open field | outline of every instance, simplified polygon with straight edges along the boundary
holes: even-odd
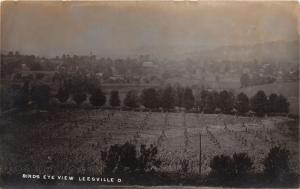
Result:
[[[214,155],[223,154],[231,155],[235,152],[247,152],[254,161],[255,165],[255,172],[263,169],[262,160],[272,146],[279,145],[288,149],[291,153],[291,167],[294,172],[299,172],[298,155],[298,121],[285,117],[256,118],[252,117],[238,117],[230,115],[215,114],[177,113],[143,112],[102,110],[67,110],[59,112],[29,112],[11,117],[1,118],[0,151],[5,152],[4,156],[0,157],[1,174],[18,174],[22,173],[68,175],[98,175],[102,173],[103,165],[101,161],[101,149],[106,149],[113,144],[122,144],[128,141],[137,144],[157,144],[159,152],[159,156],[163,163],[159,171],[174,172],[180,172],[182,168],[180,162],[185,159],[189,161],[188,173],[198,173],[199,167],[199,132],[202,137],[202,173],[206,174],[210,171],[209,162]]]

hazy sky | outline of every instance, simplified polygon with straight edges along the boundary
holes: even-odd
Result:
[[[87,54],[91,52],[99,56],[129,56],[142,53],[149,53],[155,55],[170,55],[181,52],[194,52],[226,45],[250,44],[280,40],[287,41],[297,40],[297,21],[296,16],[297,2],[281,3],[267,3],[217,2],[213,3],[197,2],[129,2],[125,3],[109,2],[43,2],[3,2],[1,9],[1,28],[2,50],[17,50],[22,53],[49,56],[60,55],[64,53],[75,54]]]

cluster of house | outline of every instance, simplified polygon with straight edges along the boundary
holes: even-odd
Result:
[[[92,77],[102,84],[140,84],[163,85],[164,83],[181,82],[186,80],[187,85],[201,85],[206,88],[219,89],[238,88],[240,85],[240,77],[243,72],[249,73],[250,76],[253,71],[249,68],[254,64],[234,64],[230,62],[225,64],[211,62],[207,64],[197,65],[199,64],[188,64],[183,62],[178,64],[172,62],[169,64],[152,59],[148,56],[141,56],[137,63],[141,69],[137,72],[127,68],[126,71],[121,73],[112,60],[103,63],[100,59],[97,59],[95,55],[83,56],[66,56],[51,58],[36,57],[32,55],[21,55],[18,53],[1,54],[1,79],[13,82],[21,82],[26,79],[33,82],[42,82],[51,85],[55,85],[55,78],[57,75],[66,76],[81,74],[88,78]],[[255,73],[262,77],[269,75],[266,70],[270,69],[270,64],[262,64],[257,68]],[[277,82],[287,74],[279,69],[275,69]],[[289,75],[296,77],[298,69],[293,69]],[[172,73],[174,74],[165,74],[167,72]],[[170,75],[165,77],[164,75]]]
[[[159,69],[156,63],[152,61],[145,61],[141,62],[141,66],[143,70],[143,74],[135,74],[129,71],[123,74],[119,73],[114,64],[108,65],[99,69],[93,69],[97,67],[98,61],[95,56],[81,56],[76,58],[78,61],[73,64],[67,61],[69,57],[43,58],[30,56],[26,56],[18,54],[7,54],[5,55],[1,55],[1,65],[3,74],[1,76],[2,81],[8,81],[10,82],[21,83],[25,80],[32,82],[41,82],[49,85],[53,85],[56,77],[59,75],[65,76],[76,75],[81,74],[88,78],[92,77],[96,79],[101,83],[106,84],[112,83],[113,84],[117,83],[122,84],[130,84],[134,83],[143,84],[158,84],[162,81],[156,76],[155,70]],[[109,70],[109,75],[105,73],[105,70]]]

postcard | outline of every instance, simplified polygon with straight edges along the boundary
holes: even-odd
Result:
[[[298,24],[299,6],[296,1],[279,2],[275,1],[2,1],[1,6],[1,51],[0,182],[0,188],[167,188],[180,187],[215,188],[299,188],[299,40]]]

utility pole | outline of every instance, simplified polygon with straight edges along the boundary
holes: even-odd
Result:
[[[202,157],[201,140],[201,132],[199,132],[199,151],[200,149],[199,156],[199,174],[201,178],[201,171],[202,161],[201,163],[202,159],[201,157]]]

